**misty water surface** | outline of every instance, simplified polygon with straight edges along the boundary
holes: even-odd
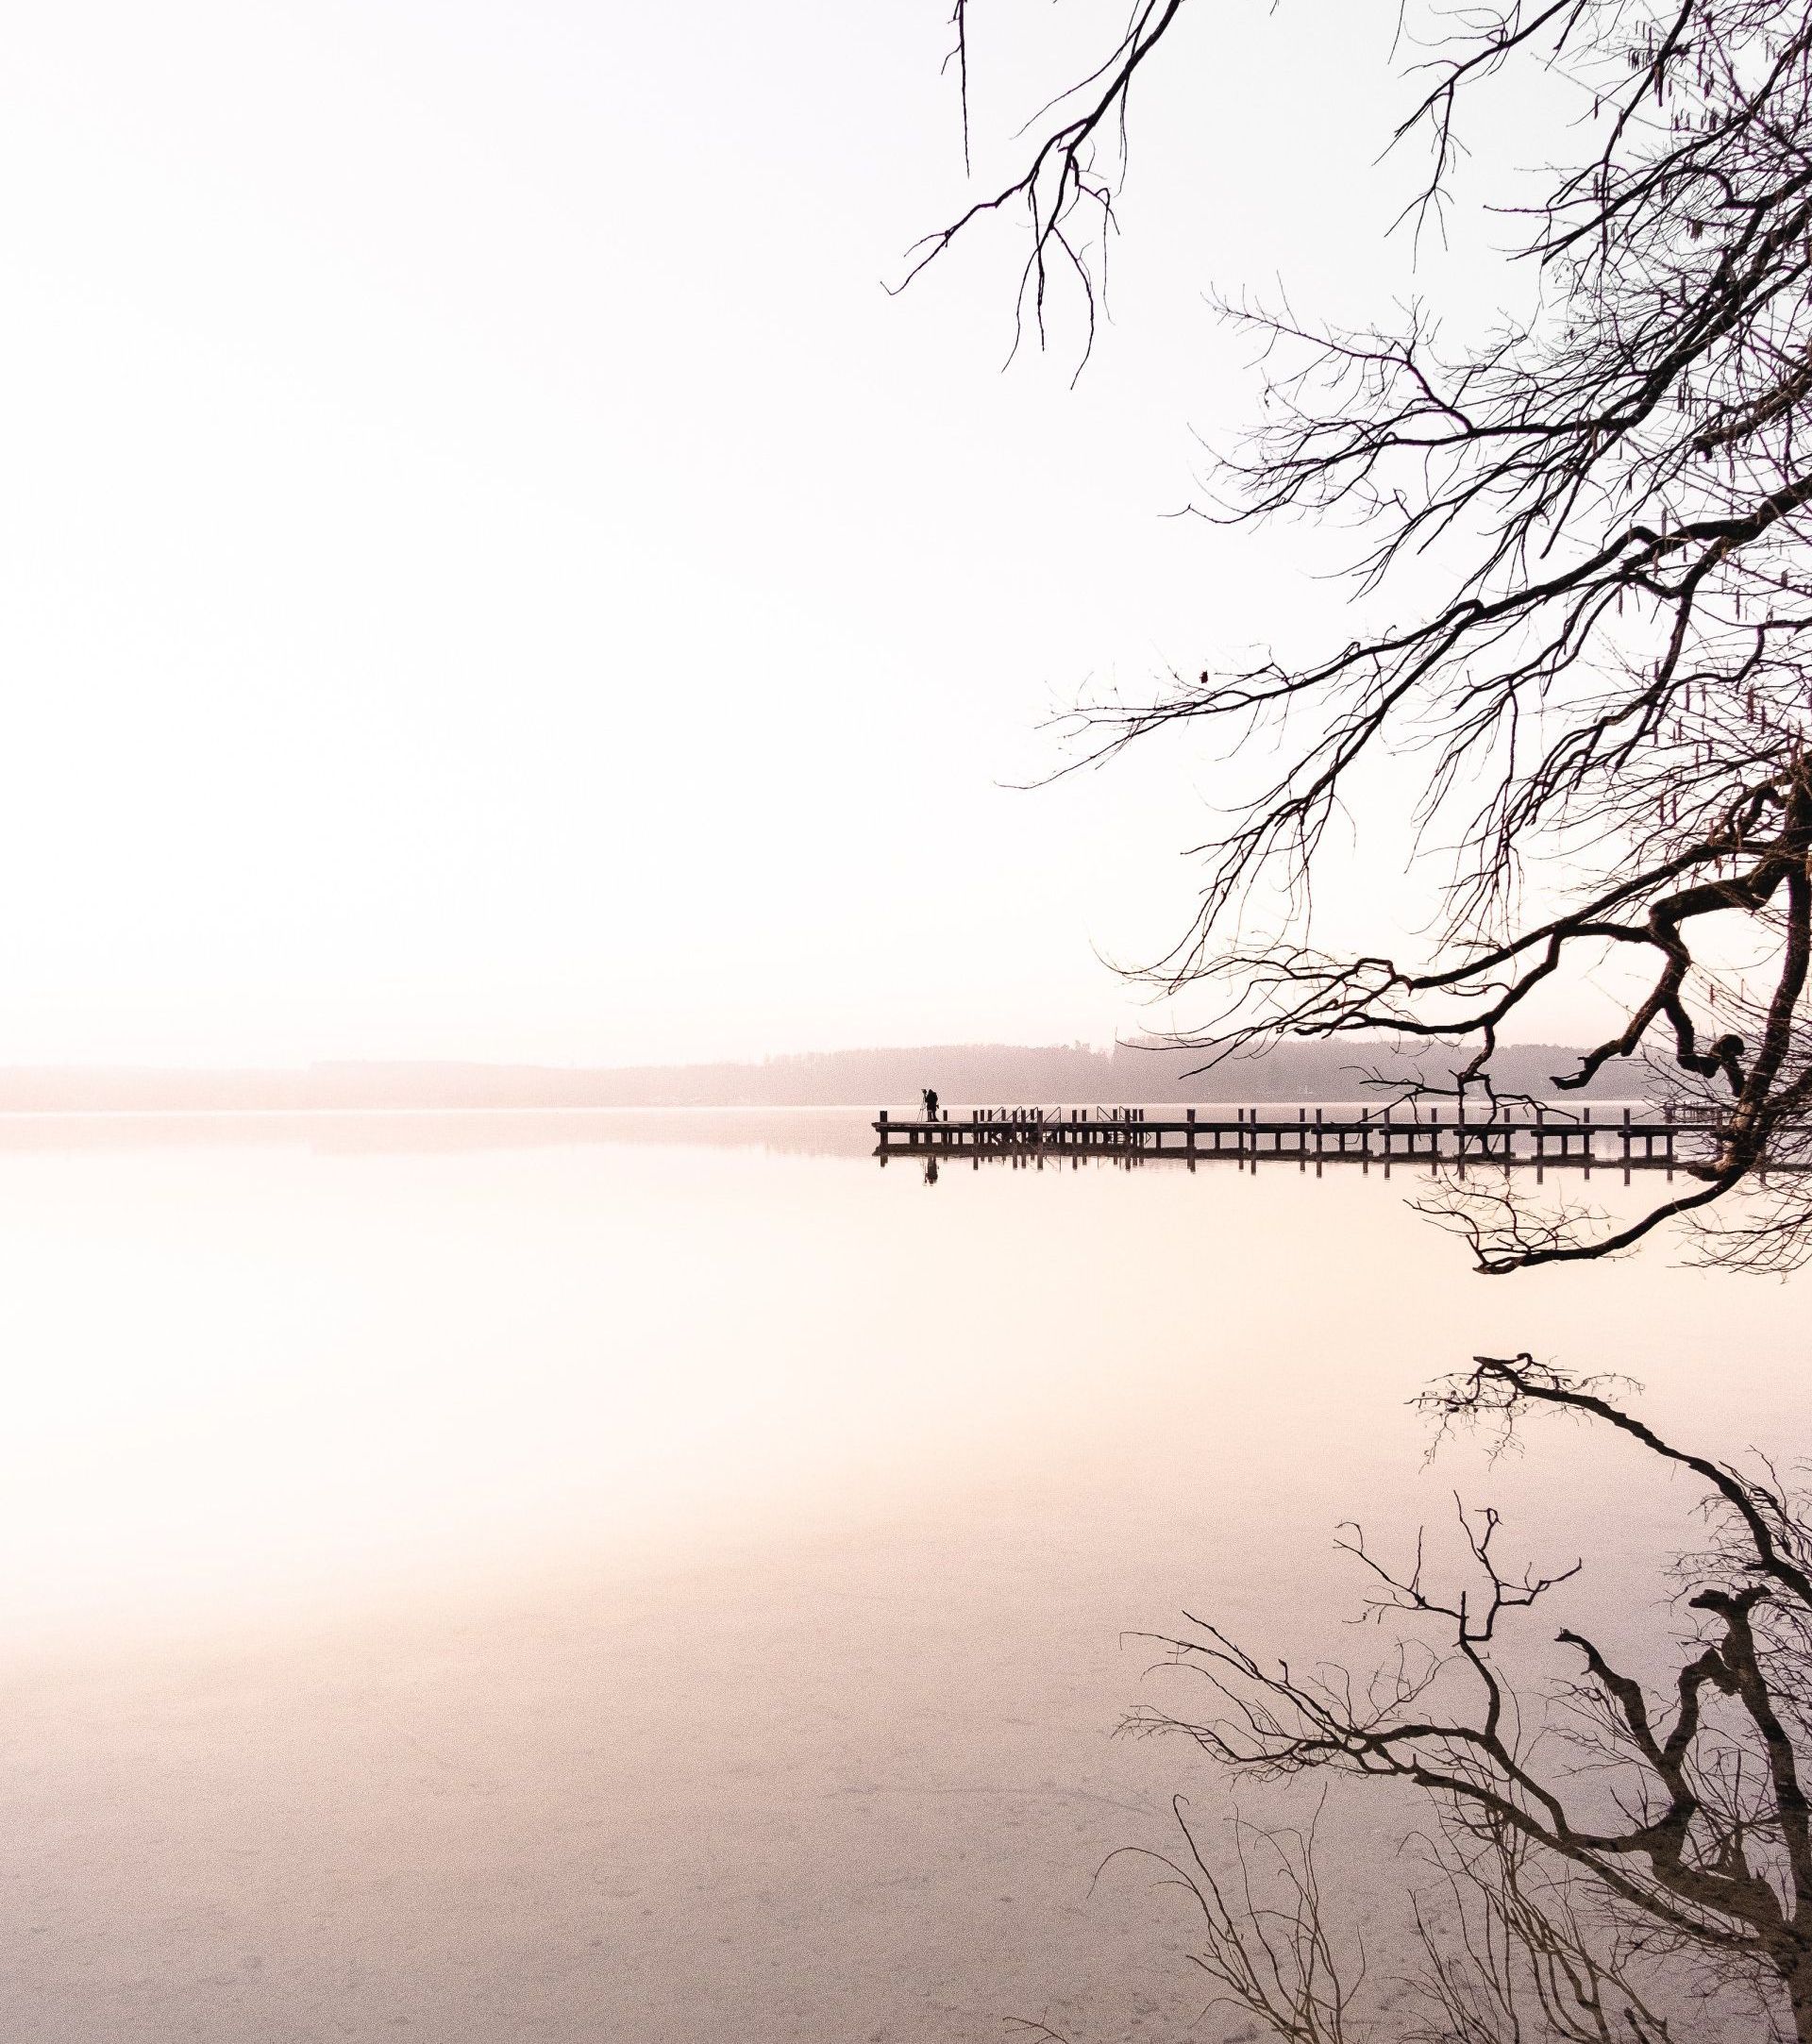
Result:
[[[0,1250],[10,1362],[3,1465],[7,1949],[0,2033],[52,2044],[315,2039],[553,2040],[999,2039],[1004,2017],[1045,2019],[1075,2039],[1183,2036],[1206,1999],[1183,1962],[1188,1918],[1130,1862],[1091,1876],[1114,1846],[1165,1843],[1173,1790],[1219,1826],[1216,1786],[1183,1748],[1110,1737],[1155,1655],[1121,1633],[1201,1612],[1278,1649],[1363,1657],[1358,1582],[1330,1552],[1342,1518],[1386,1537],[1451,1516],[1452,1487],[1500,1502],[1538,1560],[1593,1556],[1577,1593],[1636,1643],[1660,1618],[1651,1554],[1678,1533],[1685,1496],[1565,1429],[1493,1469],[1464,1446],[1426,1468],[1414,1391],[1478,1349],[1516,1349],[1641,1377],[1651,1417],[1717,1453],[1804,1445],[1801,1288],[1671,1267],[1666,1256],[1485,1282],[1405,1206],[1406,1176],[1146,1169],[879,1171],[861,1115],[733,1116],[414,1116],[217,1123],[14,1123],[0,1131]],[[1375,1862],[1401,1814],[1380,1804],[1342,1817],[1336,1852]]]

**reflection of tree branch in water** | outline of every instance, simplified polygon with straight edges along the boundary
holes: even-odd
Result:
[[[1375,1999],[1395,2001],[1384,2036],[1393,2044],[1524,2044],[1553,2038],[1567,2044],[1669,2044],[1675,2034],[1638,1984],[1643,1948],[1594,1915],[1576,1883],[1538,1868],[1527,1842],[1501,1833],[1484,1844],[1446,1833],[1418,1841],[1427,1880],[1412,1902],[1412,1971],[1392,1975]],[[1270,2035],[1300,2044],[1346,2044],[1380,2034],[1359,2004],[1370,1969],[1360,1938],[1335,1940],[1315,1857],[1315,1827],[1271,1829],[1233,1819],[1230,1872],[1216,1875],[1182,1798],[1174,1805],[1183,1847],[1177,1855],[1131,1850],[1166,1869],[1161,1885],[1179,1886],[1192,1898],[1201,1942],[1191,1957],[1219,1990],[1211,2004],[1229,2002]]]
[[[1761,1478],[1673,1446],[1610,1397],[1608,1380],[1577,1381],[1524,1356],[1483,1359],[1421,1401],[1439,1425],[1495,1428],[1501,1448],[1530,1411],[1548,1407],[1609,1429],[1701,1483],[1710,1543],[1679,1564],[1683,1608],[1697,1616],[1661,1684],[1630,1675],[1602,1642],[1573,1628],[1555,1635],[1580,1667],[1577,1675],[1520,1689],[1502,1664],[1518,1618],[1579,1568],[1509,1572],[1498,1559],[1499,1515],[1459,1510],[1465,1554],[1458,1583],[1435,1587],[1419,1540],[1407,1563],[1385,1562],[1353,1526],[1339,1543],[1370,1575],[1369,1617],[1402,1629],[1392,1652],[1371,1674],[1265,1661],[1206,1621],[1165,1642],[1167,1663],[1205,1684],[1211,1706],[1200,1716],[1141,1708],[1127,1729],[1183,1735],[1233,1775],[1274,1783],[1311,1773],[1407,1784],[1433,1801],[1437,1821],[1413,1906],[1427,2027],[1391,2030],[1392,2044],[1414,2038],[1657,2040],[1681,2034],[1679,2011],[1696,2006],[1708,2037],[1740,2034],[1812,2039],[1812,1816],[1804,1778],[1812,1754],[1812,1530],[1771,1467]],[[1336,1956],[1308,1833],[1234,1831],[1237,1880],[1217,1877],[1179,1804],[1184,1851],[1161,1862],[1193,1895],[1204,1939],[1196,1960],[1236,2003],[1276,2036],[1315,2044],[1353,2036],[1361,1972]],[[1263,1882],[1251,1865],[1255,1837],[1271,1863]]]

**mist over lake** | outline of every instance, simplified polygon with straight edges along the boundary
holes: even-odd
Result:
[[[563,0],[93,0],[13,11],[0,79],[0,360],[10,398],[0,474],[0,2044],[1812,2044],[1812,8],[1805,0],[1337,0],[576,7]]]
[[[14,1366],[1,1498],[8,1756],[0,1801],[19,1935],[0,1990],[0,2028],[45,2043],[418,2034],[452,2040],[858,2038],[981,2044],[1015,2015],[1082,2036],[1177,2036],[1200,2014],[1186,1911],[1115,1848],[1169,1846],[1175,1791],[1223,1838],[1226,1798],[1183,1747],[1112,1736],[1129,1707],[1166,1689],[1151,1645],[1121,1636],[1202,1612],[1279,1651],[1365,1657],[1362,1574],[1331,1551],[1337,1522],[1358,1518],[1396,1544],[1450,1522],[1454,1486],[1506,1512],[1507,1538],[1543,1563],[1590,1554],[1576,1598],[1638,1651],[1668,1630],[1658,1556],[1679,1533],[1680,1490],[1565,1429],[1496,1466],[1462,1441],[1430,1466],[1411,1391],[1465,1361],[1452,1337],[1629,1370],[1654,1422],[1736,1455],[1757,1434],[1790,1454],[1805,1447],[1802,1285],[1753,1290],[1746,1310],[1764,1366],[1733,1414],[1719,1278],[1659,1261],[1481,1282],[1404,1203],[1413,1176],[1216,1167],[879,1170],[864,1115],[749,1116],[728,1146],[646,1117],[422,1117],[0,1130],[0,1232]],[[1325,1819],[1334,1867],[1392,1855],[1413,1810],[1369,1799]]]

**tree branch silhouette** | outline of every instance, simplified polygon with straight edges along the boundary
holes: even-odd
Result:
[[[1425,137],[1431,161],[1410,211],[1418,225],[1449,205],[1467,109],[1483,80],[1518,73],[1576,111],[1577,158],[1552,169],[1535,204],[1515,207],[1541,288],[1536,312],[1459,345],[1422,304],[1370,328],[1311,323],[1242,298],[1220,309],[1261,343],[1265,423],[1216,461],[1201,516],[1231,528],[1335,521],[1363,536],[1351,575],[1367,616],[1407,587],[1402,615],[1302,662],[1274,659],[1168,677],[1145,700],[1083,703],[1074,714],[1074,770],[1166,731],[1190,730],[1216,750],[1226,792],[1200,856],[1206,868],[1197,913],[1174,946],[1132,977],[1160,997],[1210,997],[1210,1020],[1169,1038],[1216,1056],[1276,1036],[1394,1035],[1464,1050],[1456,1090],[1486,1084],[1499,1039],[1549,987],[1612,963],[1634,968],[1636,988],[1616,1025],[1553,1084],[1570,1091],[1629,1059],[1662,1068],[1718,1130],[1691,1193],[1597,1228],[1475,1213],[1468,1232],[1483,1271],[1616,1253],[1674,1218],[1713,1215],[1739,1188],[1763,1203],[1731,1209],[1730,1254],[1775,1268],[1812,1244],[1812,1203],[1765,1177],[1771,1164],[1804,1161],[1812,1083],[1806,971],[1812,949],[1812,712],[1805,649],[1812,628],[1812,20],[1791,0],[1556,0],[1439,15],[1395,143]],[[920,269],[987,215],[1022,209],[1032,243],[1019,296],[1043,338],[1049,266],[1059,258],[1082,279],[1090,345],[1099,280],[1081,222],[1113,212],[1133,81],[1174,48],[1182,0],[1142,0],[1107,60],[1033,126],[1022,170],[923,245]],[[1422,758],[1418,844],[1448,846],[1440,919],[1423,955],[1328,952],[1311,940],[1311,895],[1335,817],[1365,813],[1365,776],[1378,761]]]
[[[1697,1478],[1715,1533],[1711,1549],[1686,1561],[1690,1630],[1666,1680],[1640,1679],[1587,1631],[1565,1626],[1554,1636],[1580,1670],[1535,1694],[1506,1672],[1502,1637],[1578,1569],[1510,1572],[1497,1559],[1498,1514],[1460,1512],[1466,1565],[1455,1587],[1432,1587],[1421,1541],[1406,1565],[1384,1561],[1355,1527],[1339,1543],[1371,1578],[1370,1613],[1399,1629],[1395,1648],[1370,1674],[1267,1660],[1202,1619],[1164,1641],[1167,1662],[1206,1687],[1205,1713],[1142,1708],[1127,1729],[1184,1736],[1235,1778],[1275,1782],[1311,1774],[1401,1784],[1433,1800],[1440,1831],[1433,1860],[1459,1914],[1418,1915],[1426,1990],[1459,2027],[1426,2034],[1485,2037],[1525,2034],[1486,2020],[1536,1970],[1553,2002],[1537,2036],[1610,2036],[1568,2025],[1616,2002],[1622,2034],[1657,2038],[1669,2033],[1656,2010],[1695,1969],[1723,1991],[1759,1997],[1788,2036],[1812,2039],[1812,1812],[1805,1783],[1812,1740],[1812,1535],[1771,1471],[1766,1481],[1672,1444],[1596,1384],[1519,1357],[1482,1359],[1422,1400],[1441,1427],[1492,1427],[1505,1440],[1532,1411],[1552,1409],[1619,1433],[1646,1455]],[[1209,1938],[1203,1965],[1280,2036],[1334,2037],[1351,2019],[1301,1841],[1284,1851],[1292,1892],[1315,1901],[1312,1945],[1300,1924],[1283,1942],[1296,1955],[1290,1993],[1256,1995],[1234,1979],[1272,1920],[1232,1909],[1193,1844],[1183,1878],[1200,1888]]]

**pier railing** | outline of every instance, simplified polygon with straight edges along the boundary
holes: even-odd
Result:
[[[1211,1160],[1441,1164],[1481,1163],[1668,1170],[1708,1155],[1718,1134],[1715,1123],[1651,1109],[1566,1110],[1533,1104],[1486,1114],[1424,1103],[1367,1109],[1284,1108],[1010,1107],[944,1110],[934,1118],[880,1110],[874,1126],[881,1161],[898,1155],[988,1156],[1060,1155],[1167,1158],[1191,1164]]]

